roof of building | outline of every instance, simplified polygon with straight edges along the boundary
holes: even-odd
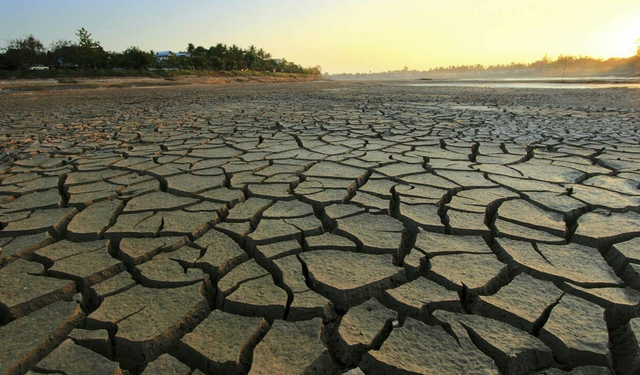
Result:
[[[179,52],[175,53],[169,50],[167,51],[160,51],[155,54],[155,57],[168,57],[172,56],[181,57],[191,57],[191,55],[189,53],[185,52]]]

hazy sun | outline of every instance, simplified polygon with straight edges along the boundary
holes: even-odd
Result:
[[[640,22],[636,19],[620,19],[615,22],[609,23],[598,30],[596,37],[596,49],[601,57],[628,57],[634,55],[638,47],[636,42],[640,36]]]
[[[636,44],[634,38],[629,36],[625,37],[620,36],[620,38],[616,39],[610,40],[609,45],[606,52],[604,52],[604,56],[622,57],[626,57],[634,55],[636,51]]]

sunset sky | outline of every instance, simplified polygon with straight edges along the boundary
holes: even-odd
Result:
[[[335,0],[313,1],[291,0],[182,1],[156,0],[110,0],[106,1],[78,0],[0,0],[0,46],[5,46],[9,39],[33,34],[46,45],[59,38],[76,40],[75,31],[84,26],[106,50],[120,51],[132,45],[147,50],[184,50],[190,42],[207,48],[220,42],[245,48],[253,44],[266,50],[276,57],[283,57],[305,66],[321,65],[324,71],[332,73],[382,71],[401,69],[405,66],[420,70],[449,65],[530,62],[542,58],[546,52],[553,59],[560,54],[585,55],[597,57],[630,56],[636,52],[635,42],[640,36],[640,0],[453,0],[442,1],[414,0]]]

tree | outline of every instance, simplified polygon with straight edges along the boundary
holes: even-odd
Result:
[[[171,55],[166,59],[165,64],[170,68],[181,68],[179,59],[174,55]]]
[[[8,67],[15,68],[27,68],[44,61],[46,58],[44,46],[41,41],[36,38],[32,35],[29,35],[22,39],[18,38],[10,40],[8,45],[6,48],[5,59],[5,63]]]
[[[50,44],[49,49],[48,55],[50,64],[62,68],[68,68],[70,65],[75,51],[78,47],[73,41],[64,39],[58,39]]]
[[[636,41],[637,50],[636,53],[637,56],[640,56],[640,39],[639,37]]]
[[[44,52],[44,46],[40,40],[36,39],[33,35],[29,35],[24,39],[14,39],[9,42],[8,49],[18,49],[26,51],[33,53],[40,53]]]
[[[224,70],[224,61],[220,58],[216,56],[214,56],[210,58],[210,65],[212,69],[217,70]]]
[[[250,69],[256,69],[258,64],[258,59],[256,53],[250,50],[244,54],[243,59],[245,66]]]
[[[75,51],[73,58],[74,62],[86,68],[86,67],[96,69],[99,67],[104,68],[107,66],[107,62],[109,55],[104,51],[99,42],[92,39],[92,34],[90,33],[83,27],[75,34],[79,37],[78,47]]]
[[[201,70],[208,69],[209,67],[209,62],[204,55],[200,54],[196,54],[190,58],[189,61],[192,67],[197,70]]]
[[[73,41],[64,39],[59,39],[50,43],[49,50],[49,51],[54,52],[54,51],[73,46],[75,45]]]
[[[83,26],[76,34],[78,36],[79,40],[79,46],[85,48],[100,48],[100,43],[97,41],[95,41],[91,38],[92,34],[87,31]]]
[[[282,59],[272,59],[272,55],[261,49],[251,44],[246,50],[235,45],[229,46],[219,43],[206,49],[202,46],[195,46],[192,42],[187,45],[188,54],[181,53],[177,56],[171,56],[156,63],[154,59],[154,52],[143,51],[133,45],[122,52],[107,52],[101,46],[99,41],[95,40],[90,32],[83,27],[76,32],[77,41],[59,39],[51,43],[48,50],[44,47],[42,43],[32,35],[19,39],[10,40],[6,48],[0,48],[0,66],[4,69],[19,69],[41,64],[54,65],[59,68],[70,69],[106,69],[114,67],[122,67],[132,69],[142,69],[156,65],[185,69],[243,70],[248,69],[260,71],[278,71],[290,73],[319,74],[323,73],[320,66],[304,68],[298,64]]]
[[[234,44],[227,49],[225,56],[225,66],[227,70],[235,70],[242,69],[246,67],[243,57],[244,57],[244,52],[241,48]]]
[[[141,70],[147,67],[151,64],[153,60],[153,56],[149,53],[141,50],[137,47],[133,46],[126,49],[123,53],[123,63],[126,68],[132,69]]]

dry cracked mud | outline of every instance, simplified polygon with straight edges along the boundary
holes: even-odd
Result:
[[[640,368],[640,92],[632,89],[562,90],[413,87],[398,83],[316,83],[258,85],[184,86],[0,93],[0,374],[462,374],[639,374]]]

